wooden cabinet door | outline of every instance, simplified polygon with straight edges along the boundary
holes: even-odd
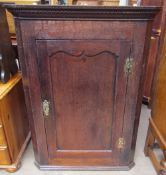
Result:
[[[56,165],[78,165],[82,166],[91,165],[102,165],[106,166],[113,165],[117,165],[117,161],[120,165],[120,157],[125,155],[125,141],[121,133],[125,132],[123,126],[126,113],[126,98],[128,87],[128,78],[129,74],[126,60],[130,61],[131,43],[132,42],[123,40],[98,40],[36,40],[37,52],[37,60],[40,83],[42,104],[41,105],[41,110],[43,110],[43,116],[45,119],[45,129],[48,147],[49,163]]]

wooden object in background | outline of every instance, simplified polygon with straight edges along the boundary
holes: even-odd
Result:
[[[97,5],[112,6],[119,6],[119,0],[73,0],[73,3],[79,5],[96,5],[99,4]],[[133,5],[136,4],[136,0],[129,0],[129,5]]]
[[[151,160],[158,174],[158,175],[162,175],[166,174],[166,75],[166,25],[166,12],[165,10],[165,14],[162,19],[162,34],[161,32],[162,41],[160,42],[159,53],[159,58],[160,62],[156,75],[156,79],[154,89],[154,93],[152,103],[152,109],[148,132],[146,141],[145,150],[145,154],[150,157]],[[155,154],[155,153],[156,141],[159,149],[160,148],[163,153],[163,158],[161,161]],[[163,7],[166,8],[166,2]]]
[[[87,5],[91,6],[95,6],[98,5],[98,0],[75,0],[77,1],[73,1],[73,4],[79,5],[83,5],[87,6]]]
[[[36,5],[41,3],[41,0],[0,0],[0,3],[8,3],[23,4],[31,4]],[[12,14],[7,11],[6,12],[8,25],[9,27],[9,33],[13,35],[14,34],[15,36],[15,29],[14,20]]]
[[[129,0],[129,5],[132,5],[133,6],[137,4],[137,0]]]
[[[10,36],[8,28],[8,26],[7,22],[5,9],[3,8],[1,2],[0,4],[0,81],[4,83],[5,83],[10,79],[11,75],[12,75],[16,74],[18,70],[16,62],[16,56],[14,51],[12,47],[12,42],[11,44]]]
[[[144,94],[143,101],[146,103],[150,104],[152,99],[153,99],[153,94],[154,88],[153,90],[154,84],[154,80],[156,75],[156,71],[159,64],[160,59],[159,59],[161,51],[159,49],[161,44],[162,46],[163,44],[163,37],[161,34],[162,30],[163,32],[164,17],[165,19],[166,9],[166,1],[164,0],[142,0],[142,3],[140,3],[144,6],[161,6],[163,7],[161,12],[157,15],[154,21],[152,30],[150,47],[149,51],[148,62],[146,70],[144,88]]]
[[[115,6],[119,6],[119,0],[100,0],[98,1],[100,5],[106,5]]]
[[[134,165],[133,161],[142,99],[142,94],[144,71],[150,38],[152,22],[155,15],[160,9],[156,7],[106,7],[100,6],[96,7],[82,6],[35,6],[7,5],[8,10],[15,16],[17,32],[18,45],[23,75],[23,82],[31,128],[36,161],[36,165],[42,169],[105,170],[127,170]]]
[[[4,84],[0,83],[0,169],[5,169],[10,172],[14,172],[15,171],[19,168],[20,164],[21,157],[27,145],[30,138],[29,130],[29,126],[27,117],[27,113],[25,105],[24,94],[23,90],[21,77],[20,73],[17,73],[8,83]]]
[[[73,0],[67,0],[67,5],[72,5],[73,4]]]

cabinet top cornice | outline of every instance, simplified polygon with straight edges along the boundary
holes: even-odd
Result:
[[[144,7],[120,6],[68,6],[59,6],[39,5],[19,5],[10,4],[4,6],[17,18],[26,19],[48,19],[75,20],[152,20],[156,14],[156,13],[160,11],[161,8],[152,6],[148,7]]]

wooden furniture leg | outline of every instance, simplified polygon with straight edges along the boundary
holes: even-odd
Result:
[[[165,175],[166,173],[166,143],[165,143],[163,138],[161,134],[159,132],[152,118],[150,118],[150,122],[147,136],[144,150],[145,155],[149,157],[150,158],[155,169],[158,175]],[[158,160],[154,151],[154,150],[156,147],[156,143],[155,141],[159,142],[158,143],[159,148],[163,151],[164,157],[165,158],[159,161],[160,160]]]
[[[150,129],[149,127],[148,132],[145,144],[144,152],[146,156],[150,156],[148,154],[148,150],[151,145],[153,145],[153,144],[155,140],[155,139],[152,134],[150,130]]]

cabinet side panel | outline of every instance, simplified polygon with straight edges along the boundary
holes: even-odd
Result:
[[[31,25],[25,23],[25,22],[26,21],[17,19],[15,20],[17,37],[18,49],[19,55],[21,68],[23,79],[23,85],[25,96],[26,105],[28,114],[28,118],[29,118],[32,137],[34,150],[35,154],[35,159],[42,164],[46,164],[47,162],[47,147],[45,139],[45,131],[43,126],[44,124],[40,114],[35,112],[42,110],[35,110],[41,107],[37,103],[36,105],[36,100],[40,100],[40,89],[39,89],[37,73],[36,74],[37,69],[35,59],[36,55],[35,50],[35,42],[33,33],[34,34],[35,33],[34,28],[34,24],[32,21]],[[31,91],[35,91],[36,97],[35,96],[31,96]],[[30,45],[25,45],[24,42],[26,43],[27,39],[29,44]]]
[[[135,60],[138,67],[134,67],[137,65],[134,65],[133,69],[134,71],[132,75],[132,76],[134,80],[135,84],[133,87],[132,83],[130,84],[132,88],[129,94],[131,94],[131,97],[135,97],[130,100],[129,99],[129,104],[132,108],[133,109],[131,112],[131,117],[129,120],[130,125],[132,126],[130,131],[127,131],[132,133],[132,140],[130,140],[131,146],[129,149],[130,149],[130,154],[129,161],[132,161],[134,157],[135,148],[138,130],[140,116],[141,108],[142,103],[143,91],[145,76],[144,77],[147,64],[147,59],[149,51],[150,38],[152,27],[152,22],[147,23],[145,22],[135,23],[135,32],[133,38],[134,43],[136,43],[134,51],[132,55]],[[132,94],[135,92],[135,95]],[[132,105],[135,104],[134,106]]]
[[[14,86],[7,95],[3,98],[2,102],[3,110],[3,114],[2,118],[4,123],[4,127],[8,143],[10,152],[10,155],[12,159],[12,161],[15,161],[16,159],[17,158],[22,146],[24,143],[29,131],[29,124],[27,118],[27,114],[25,104],[21,78],[20,78],[19,82],[15,85]]]

